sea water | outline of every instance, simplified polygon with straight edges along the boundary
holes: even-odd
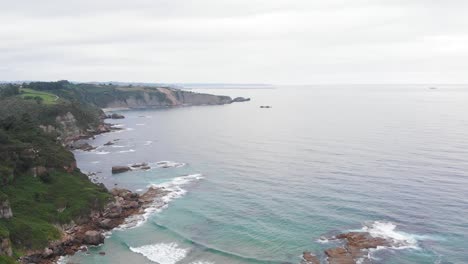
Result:
[[[98,149],[90,152],[75,151],[80,170],[96,173],[95,179],[110,188],[119,187],[141,192],[150,186],[161,186],[171,191],[156,208],[108,235],[105,244],[62,260],[83,263],[139,263],[181,264],[236,263],[299,263],[303,251],[311,251],[325,261],[323,250],[338,245],[327,239],[332,235],[352,230],[361,230],[397,241],[399,246],[374,250],[370,253],[373,263],[468,263],[468,85],[440,85],[437,90],[425,85],[352,85],[326,86],[280,87],[274,89],[204,90],[203,92],[252,98],[250,102],[216,106],[203,106],[162,109],[119,111],[127,118],[120,120],[110,120],[123,130],[101,135],[90,141]],[[111,175],[112,165],[129,165],[146,161],[152,168],[147,171],[137,170]],[[110,140],[115,145],[103,146]],[[273,108],[259,108],[269,104]]]

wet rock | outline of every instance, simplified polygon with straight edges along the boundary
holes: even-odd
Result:
[[[306,251],[307,252],[303,252],[303,262],[302,260],[301,264],[320,264],[320,262],[318,258],[310,252]]]
[[[149,166],[143,166],[142,165],[141,170],[149,170],[152,168]]]
[[[352,256],[348,251],[347,249],[340,247],[336,248],[333,248],[325,250],[325,254],[328,256],[328,260],[329,264],[355,264],[356,262]]]
[[[106,253],[102,251],[98,253],[100,254],[99,255],[103,256],[107,254]]]
[[[267,106],[260,106],[260,108],[272,108],[272,106],[271,106],[265,105]]]
[[[136,163],[132,165],[131,166],[131,167],[136,168],[138,168],[148,166],[148,163],[144,162],[142,163]]]
[[[127,166],[113,166],[112,169],[112,174],[114,174],[126,172],[131,170],[131,168]]]
[[[108,141],[108,142],[103,145],[106,146],[114,145],[115,143],[111,141]]]
[[[98,245],[103,243],[104,241],[104,235],[101,233],[97,231],[87,231],[85,234],[84,241],[86,244],[93,245]]]

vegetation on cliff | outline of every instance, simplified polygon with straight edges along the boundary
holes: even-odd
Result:
[[[29,250],[42,249],[52,240],[58,239],[62,235],[56,225],[67,224],[71,222],[85,221],[92,210],[100,210],[108,201],[110,196],[105,188],[91,183],[88,178],[77,169],[73,155],[70,151],[63,147],[59,137],[60,116],[71,113],[74,117],[76,127],[85,130],[99,124],[101,112],[97,107],[74,100],[61,100],[60,102],[48,103],[47,99],[39,100],[31,100],[22,94],[22,88],[12,85],[4,85],[0,90],[0,202],[7,201],[8,209],[13,215],[0,214],[0,240],[5,239],[9,240],[13,248],[14,256],[18,256]],[[44,131],[40,126],[49,126],[58,128],[50,132]],[[10,260],[7,256],[0,256],[0,263],[6,263]],[[40,91],[36,93],[51,97],[48,93]],[[0,251],[0,255],[8,253]]]

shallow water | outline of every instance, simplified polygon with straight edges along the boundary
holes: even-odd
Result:
[[[205,106],[158,110],[124,111],[125,119],[116,120],[124,130],[98,136],[91,144],[102,147],[93,152],[76,152],[79,167],[84,171],[97,172],[97,178],[109,187],[117,186],[142,191],[151,184],[162,185],[174,192],[166,200],[169,206],[148,214],[146,220],[134,228],[114,231],[103,246],[91,249],[89,255],[79,254],[71,259],[83,263],[182,263],[298,263],[302,251],[309,250],[324,258],[322,250],[334,246],[332,242],[325,243],[319,238],[350,230],[359,230],[368,226],[374,232],[406,242],[398,249],[383,249],[372,253],[374,263],[468,263],[468,87],[441,85],[436,91],[422,85],[333,86],[279,87],[273,90],[206,90],[211,93],[251,97],[251,102],[219,106]],[[147,161],[153,168],[148,171],[135,171],[114,175],[109,172],[112,165],[123,165]],[[114,146],[101,146],[107,142],[116,139]],[[273,105],[272,109],[260,109],[259,105]],[[171,161],[181,164],[163,163],[158,161]],[[98,255],[105,250],[106,256]]]

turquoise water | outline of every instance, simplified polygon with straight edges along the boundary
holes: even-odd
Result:
[[[137,227],[114,231],[103,246],[91,249],[88,254],[80,254],[70,259],[82,263],[164,263],[298,263],[302,252],[308,250],[318,254],[324,261],[323,250],[334,246],[333,242],[324,243],[320,238],[346,231],[360,229],[367,225],[386,235],[402,237],[407,245],[397,249],[384,249],[372,253],[373,263],[468,263],[468,87],[443,85],[432,91],[426,86],[405,85],[394,86],[335,86],[279,87],[273,90],[207,90],[211,93],[251,97],[251,102],[219,106],[205,106],[158,110],[122,111],[126,118],[118,121],[124,130],[99,136],[90,144],[101,146],[107,141],[119,139],[114,146],[102,147],[94,152],[76,152],[79,167],[84,171],[97,172],[97,177],[109,187],[118,186],[140,191],[151,184],[162,185],[173,191],[165,208],[150,215]],[[114,175],[110,173],[111,166],[131,164],[138,162],[150,162],[153,168],[149,171],[135,171]],[[173,161],[185,166],[166,168],[157,167],[157,161]],[[273,105],[272,109],[260,109],[258,105]],[[106,252],[105,256],[98,255],[100,251]]]

